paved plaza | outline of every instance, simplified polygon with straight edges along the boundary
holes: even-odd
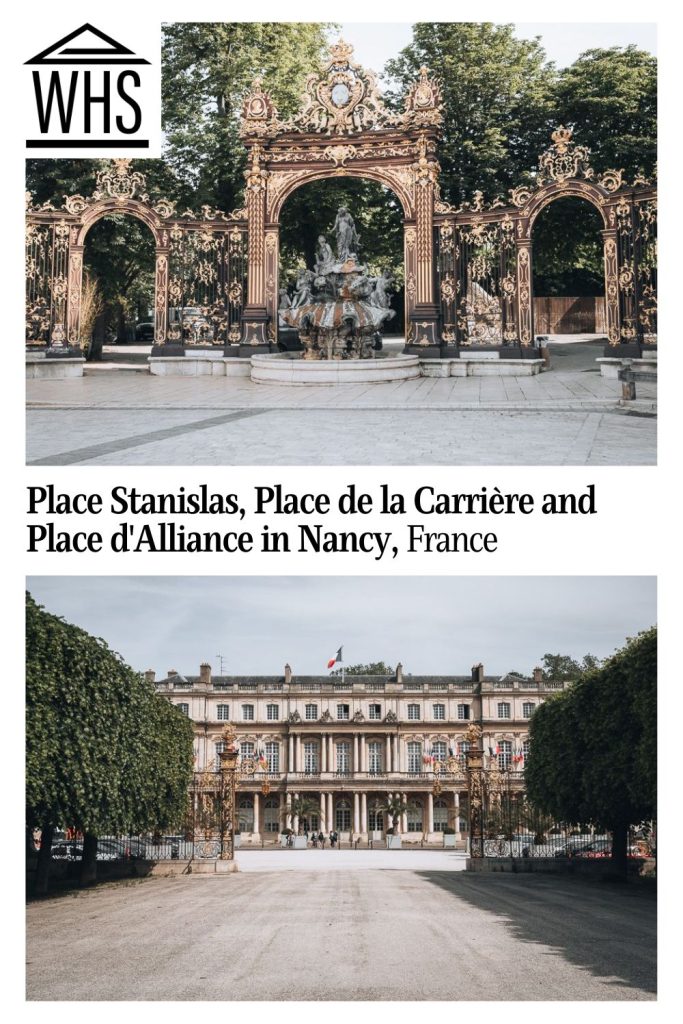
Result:
[[[250,380],[215,377],[165,378],[148,375],[143,364],[129,368],[87,367],[85,378],[65,381],[27,381],[27,463],[39,465],[528,465],[647,465],[656,463],[656,385],[640,385],[634,409],[619,407],[621,384],[601,377],[593,360],[600,346],[554,346],[552,371],[533,377],[426,378],[387,384],[295,387],[254,384]]]
[[[156,878],[112,884],[29,904],[27,985],[29,1000],[649,1000],[655,997],[656,914],[654,893],[639,886],[619,886],[544,875],[475,875],[459,870],[463,859],[456,854],[423,851],[325,851],[239,852],[240,873]]]

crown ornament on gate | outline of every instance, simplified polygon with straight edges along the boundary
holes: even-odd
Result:
[[[286,120],[281,120],[271,96],[264,90],[262,78],[256,78],[244,102],[240,132],[243,137],[274,137],[287,133],[316,133],[332,136],[354,135],[367,130],[416,127],[439,127],[443,122],[441,92],[437,82],[430,77],[427,67],[420,68],[419,78],[411,87],[405,99],[405,108],[402,113],[390,110],[383,101],[375,73],[353,60],[353,47],[341,39],[330,46],[328,59],[321,73],[309,73],[298,113]]]
[[[590,149],[585,146],[576,145],[572,140],[573,129],[560,125],[551,134],[552,144],[539,158],[539,184],[554,183],[562,183],[568,179],[582,177],[590,181],[594,176],[594,170],[589,166]]]

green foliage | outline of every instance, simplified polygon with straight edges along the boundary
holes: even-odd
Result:
[[[47,612],[26,595],[26,713],[27,717],[26,784],[27,818],[29,825],[73,826],[84,832],[97,834],[170,828],[180,823],[185,810],[192,765],[192,726],[189,720],[156,694],[154,688],[128,666],[101,640]]]
[[[362,664],[357,664],[349,666],[345,666],[344,673],[347,676],[371,675],[384,676],[394,676],[394,670],[383,661],[374,663]],[[336,669],[329,674],[335,676],[341,676],[341,669]]]
[[[236,205],[244,184],[245,152],[239,136],[239,117],[243,100],[254,78],[259,75],[282,117],[295,113],[308,73],[319,68],[326,45],[327,23],[265,22],[217,23],[184,23],[166,24],[163,29],[162,56],[162,85],[163,129],[167,137],[167,160],[196,207],[208,203],[229,211]]]
[[[556,681],[572,681],[578,678],[582,673],[598,667],[601,662],[597,657],[591,654],[586,654],[580,662],[566,655],[546,653],[541,660],[541,665],[543,669],[543,678]]]
[[[387,829],[387,832],[396,833],[398,829],[400,816],[408,811],[408,804],[399,796],[394,794],[379,808],[391,818],[392,824],[391,829]]]
[[[596,209],[588,202],[573,197],[554,201],[540,213],[533,226],[533,260],[534,294],[542,296],[568,295],[575,296],[595,296],[604,295],[604,275],[602,230],[603,226],[602,218]]]
[[[569,689],[551,698],[538,708],[530,724],[530,753],[524,770],[529,800],[558,821],[589,822],[613,830],[620,830],[656,815],[656,700],[657,648],[656,629],[652,628],[627,641],[627,645],[599,667],[590,669]]]

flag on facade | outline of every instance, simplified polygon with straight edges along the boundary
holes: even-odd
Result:
[[[329,660],[327,664],[327,668],[330,669],[337,663],[342,663],[342,652],[343,648],[341,645],[334,657]]]

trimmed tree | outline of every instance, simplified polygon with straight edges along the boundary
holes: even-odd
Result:
[[[53,829],[70,826],[85,835],[81,881],[93,880],[96,863],[96,836],[172,827],[182,820],[192,768],[193,735],[191,722],[155,693],[154,687],[131,669],[104,641],[44,610],[27,594],[26,611],[26,782],[27,828],[42,828],[37,888],[44,890],[47,886]]]
[[[627,871],[628,827],[656,816],[656,708],[657,642],[656,627],[635,637],[599,668],[587,672],[569,689],[549,700],[538,709],[530,723],[530,751],[525,770],[525,778],[530,799],[543,811],[562,822],[590,822],[613,833],[612,859],[615,869],[623,876]]]

